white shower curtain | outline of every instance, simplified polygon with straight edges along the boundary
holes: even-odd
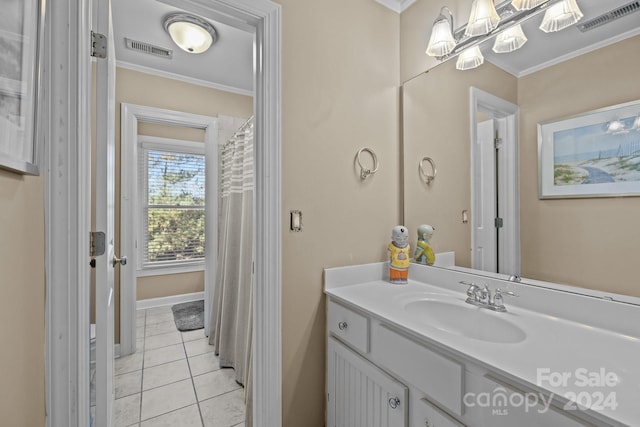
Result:
[[[245,386],[245,397],[247,404],[247,420],[251,419],[251,374],[253,257],[253,117],[239,130],[223,148],[221,156],[221,201],[220,206],[217,274],[213,298],[209,343],[214,345],[222,367],[234,367],[237,382]]]

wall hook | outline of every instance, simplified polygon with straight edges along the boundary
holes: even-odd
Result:
[[[375,153],[372,149],[366,147],[361,149],[357,152],[356,159],[358,164],[360,168],[360,178],[365,181],[369,176],[375,174],[379,167],[379,163],[377,157]],[[360,156],[364,152],[368,152],[371,156],[373,160],[373,169],[368,169],[363,167]]]

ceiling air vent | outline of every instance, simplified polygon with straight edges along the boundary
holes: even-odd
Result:
[[[592,30],[603,25],[607,24],[632,13],[640,11],[640,1],[634,1],[632,2],[601,15],[577,26],[580,31],[585,32]]]
[[[144,53],[168,59],[172,59],[173,50],[165,48],[156,46],[148,43],[125,38],[125,43],[127,48],[133,50]]]

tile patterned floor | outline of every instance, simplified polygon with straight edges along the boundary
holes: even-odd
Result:
[[[135,354],[115,359],[115,427],[244,427],[244,389],[235,382],[233,369],[219,369],[218,361],[202,330],[181,332],[176,329],[171,310],[169,306],[137,311],[137,350]]]

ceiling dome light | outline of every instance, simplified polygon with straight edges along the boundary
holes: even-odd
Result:
[[[184,13],[176,13],[165,16],[164,23],[164,29],[170,36],[176,45],[185,51],[191,53],[203,53],[217,40],[217,34],[214,27],[208,22],[198,17]]]
[[[492,50],[497,53],[507,53],[512,52],[522,47],[528,40],[524,33],[520,24],[513,26],[502,32],[497,36]]]
[[[441,57],[448,55],[455,48],[456,44],[452,31],[453,24],[453,20],[451,12],[447,7],[443,7],[440,12],[440,14],[434,22],[427,49],[425,53],[430,56]],[[450,16],[448,19],[443,13],[446,10]]]
[[[456,64],[456,68],[459,70],[467,70],[475,68],[483,64],[484,60],[484,57],[481,52],[479,46],[474,46],[474,47],[464,50],[458,57]]]
[[[500,21],[500,17],[495,9],[494,0],[474,0],[471,11],[470,18],[465,30],[465,36],[472,37],[483,35],[488,33],[495,29]]]
[[[576,23],[584,16],[577,4],[575,0],[563,0],[549,7],[545,13],[541,24],[539,28],[546,33],[559,31],[568,27]]]
[[[549,0],[512,0],[511,5],[517,10],[529,10],[539,5],[548,1]]]

